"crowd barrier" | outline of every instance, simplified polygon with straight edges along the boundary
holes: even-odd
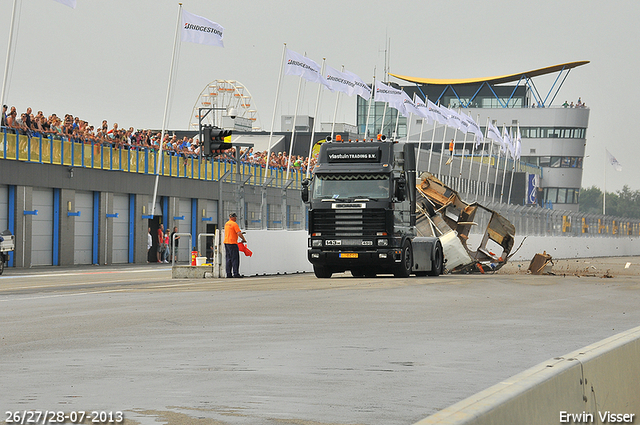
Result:
[[[34,163],[49,164],[156,175],[158,165],[158,152],[153,149],[124,146],[116,147],[101,144],[76,141],[51,135],[41,136],[15,135],[3,127],[0,144],[0,158]],[[172,177],[216,181],[223,180],[230,183],[242,183],[252,185],[266,185],[270,187],[283,187],[287,186],[286,170],[269,168],[268,170],[261,166],[243,163],[237,164],[231,162],[214,160],[205,157],[177,155],[173,152],[163,151],[158,174]],[[305,173],[292,169],[289,178],[292,182],[288,187],[292,189],[300,189]]]
[[[640,342],[640,326],[557,358],[553,358],[474,395],[418,422],[414,425],[486,425],[507,424],[530,425],[572,423],[638,423],[640,419]]]

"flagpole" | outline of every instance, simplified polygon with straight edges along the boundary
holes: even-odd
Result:
[[[365,126],[364,135],[365,140],[366,140],[368,127],[370,116],[371,106],[374,102],[373,97],[374,99],[375,81],[375,74],[373,77],[373,83],[371,92],[369,100],[369,104],[366,122]]]
[[[333,118],[332,124],[331,135],[332,140],[334,137],[334,133],[337,113],[339,101],[341,91],[336,92],[336,100]],[[342,65],[341,70],[341,72],[344,72],[344,65]]]
[[[432,155],[433,151],[433,147],[435,140],[435,133],[437,121],[434,119],[433,121],[432,138],[430,146],[430,150],[429,157],[428,167],[427,171],[431,172],[430,170]]]
[[[0,96],[0,105],[4,105],[5,99],[5,91],[8,74],[10,59],[11,50],[13,37],[13,33],[15,17],[15,13],[17,0],[14,0],[13,2],[11,18],[10,29],[5,66],[4,74],[3,78],[2,89]]]
[[[501,186],[500,201],[501,204],[503,201],[504,190],[504,186],[506,175],[507,163],[509,151],[507,147],[505,145],[505,158],[503,170],[503,174]],[[503,134],[505,135],[507,134],[505,125],[503,123]]]
[[[476,145],[478,144],[476,138],[477,136],[474,132],[472,151],[470,163],[469,174],[469,179],[471,182],[472,171],[473,161],[475,154]],[[477,121],[479,121],[479,113],[477,116],[476,124],[477,126]],[[479,177],[476,185],[476,189],[479,184]],[[476,191],[476,201],[477,199],[477,189]]]
[[[607,215],[606,214],[606,175],[607,163],[609,160],[607,153],[608,152],[605,152],[604,159],[605,159],[604,172],[604,181],[603,200],[603,216]]]
[[[457,137],[457,133],[458,129],[457,126],[454,130],[454,136],[452,140],[453,146],[453,150],[450,151],[451,156],[448,161],[449,163],[450,168],[449,173],[448,185],[453,188],[452,179],[452,171],[454,159],[455,151],[455,141]]]
[[[498,175],[500,162],[500,158],[502,149],[501,148],[498,152],[496,164],[496,168],[494,182],[494,186],[492,194],[492,202],[495,202],[495,198],[496,194],[497,186]],[[506,157],[505,160],[506,162]]]
[[[466,144],[467,140],[468,132],[465,132],[465,136],[464,138],[462,152],[461,157],[461,161],[459,175],[458,188],[458,192],[460,192],[462,188],[462,178],[463,164],[465,149]]]
[[[174,37],[174,41],[171,62],[167,92],[165,102],[159,150],[156,164],[156,173],[152,203],[151,212],[151,216],[155,216],[155,209],[161,162],[164,137],[166,130],[166,121],[169,108],[169,104],[171,89],[171,85],[173,77],[174,66],[178,36],[180,25],[182,7],[182,3],[179,3],[179,8],[177,18],[176,29]]]
[[[489,153],[487,165],[487,175],[483,192],[483,201],[487,201],[486,200],[488,193],[488,189],[490,169],[491,155],[492,150],[493,146],[493,141],[494,140],[490,139]],[[490,118],[487,116],[487,124],[485,130],[484,139],[486,142],[489,129]],[[481,157],[481,161],[483,164],[486,149],[483,149],[483,152]],[[480,177],[482,166],[479,171],[479,181]],[[484,148],[484,144],[483,147]]]
[[[422,117],[419,139],[418,144],[418,149],[416,161],[416,171],[419,177],[419,164],[420,154],[423,135],[424,123],[424,121],[428,119],[426,117]],[[413,95],[417,97],[416,93]],[[415,102],[415,98],[414,96],[414,100]]]
[[[385,102],[385,107],[384,107],[382,120],[380,132],[381,136],[383,134],[384,124],[385,119],[386,115],[387,105],[388,107],[388,102]]]
[[[276,113],[278,100],[280,91],[280,87],[282,78],[282,74],[284,62],[286,51],[286,43],[284,43],[280,69],[278,76],[278,80],[273,112],[270,132],[267,153],[266,161],[265,166],[265,173],[263,183],[264,186],[267,181],[269,166],[271,148],[272,144],[272,140],[275,122]]]
[[[513,161],[512,170],[510,184],[509,191],[508,200],[507,204],[510,204],[514,175],[516,170],[516,159],[514,156]],[[515,153],[516,157],[518,155],[517,151],[518,147],[517,146],[518,141],[518,137],[516,134],[515,149]],[[518,123],[517,127],[518,135],[519,133],[519,125]]]
[[[312,129],[309,149],[309,153],[307,158],[306,177],[308,180],[310,173],[310,164],[314,143],[316,120],[318,113],[319,105],[320,101],[322,84],[318,84],[318,89],[316,102],[314,116],[314,121]],[[324,75],[325,63],[326,58],[323,58],[321,69],[321,74]]]
[[[438,179],[443,180],[441,176],[442,160],[443,160],[444,152],[445,145],[446,133],[448,126],[446,123],[444,127],[443,139],[440,154],[439,168],[438,175]]]
[[[294,115],[292,131],[289,149],[289,154],[287,164],[286,178],[285,179],[287,182],[289,179],[290,165],[294,139],[295,135],[295,131],[297,118],[297,114],[299,105],[300,95],[303,77],[300,76],[298,89],[295,109],[294,111]],[[306,51],[305,54],[306,56]]]

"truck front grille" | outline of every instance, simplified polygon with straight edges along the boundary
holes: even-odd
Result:
[[[357,236],[375,236],[381,232],[385,232],[385,211],[372,209],[356,209],[352,210],[313,210],[313,233],[320,233],[324,236],[338,236],[342,237]]]

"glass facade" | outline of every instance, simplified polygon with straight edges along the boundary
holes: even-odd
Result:
[[[407,136],[407,118],[399,114],[397,109],[391,107],[385,102],[378,102],[365,100],[358,96],[357,99],[357,112],[358,134],[365,134],[366,139],[376,138],[377,134],[383,134],[390,139],[396,130],[396,121],[397,123],[397,131],[396,138],[402,138]]]
[[[545,202],[549,202],[553,204],[577,204],[579,200],[579,189],[573,188],[560,188],[548,187],[543,189]]]

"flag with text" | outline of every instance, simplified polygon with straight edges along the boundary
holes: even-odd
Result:
[[[287,48],[286,50],[285,67],[285,75],[297,75],[309,81],[323,84],[330,88],[327,83],[326,79],[321,74],[321,67],[314,61]]]
[[[223,36],[224,28],[218,24],[200,16],[192,14],[182,9],[182,24],[181,41],[224,47],[223,42]]]

